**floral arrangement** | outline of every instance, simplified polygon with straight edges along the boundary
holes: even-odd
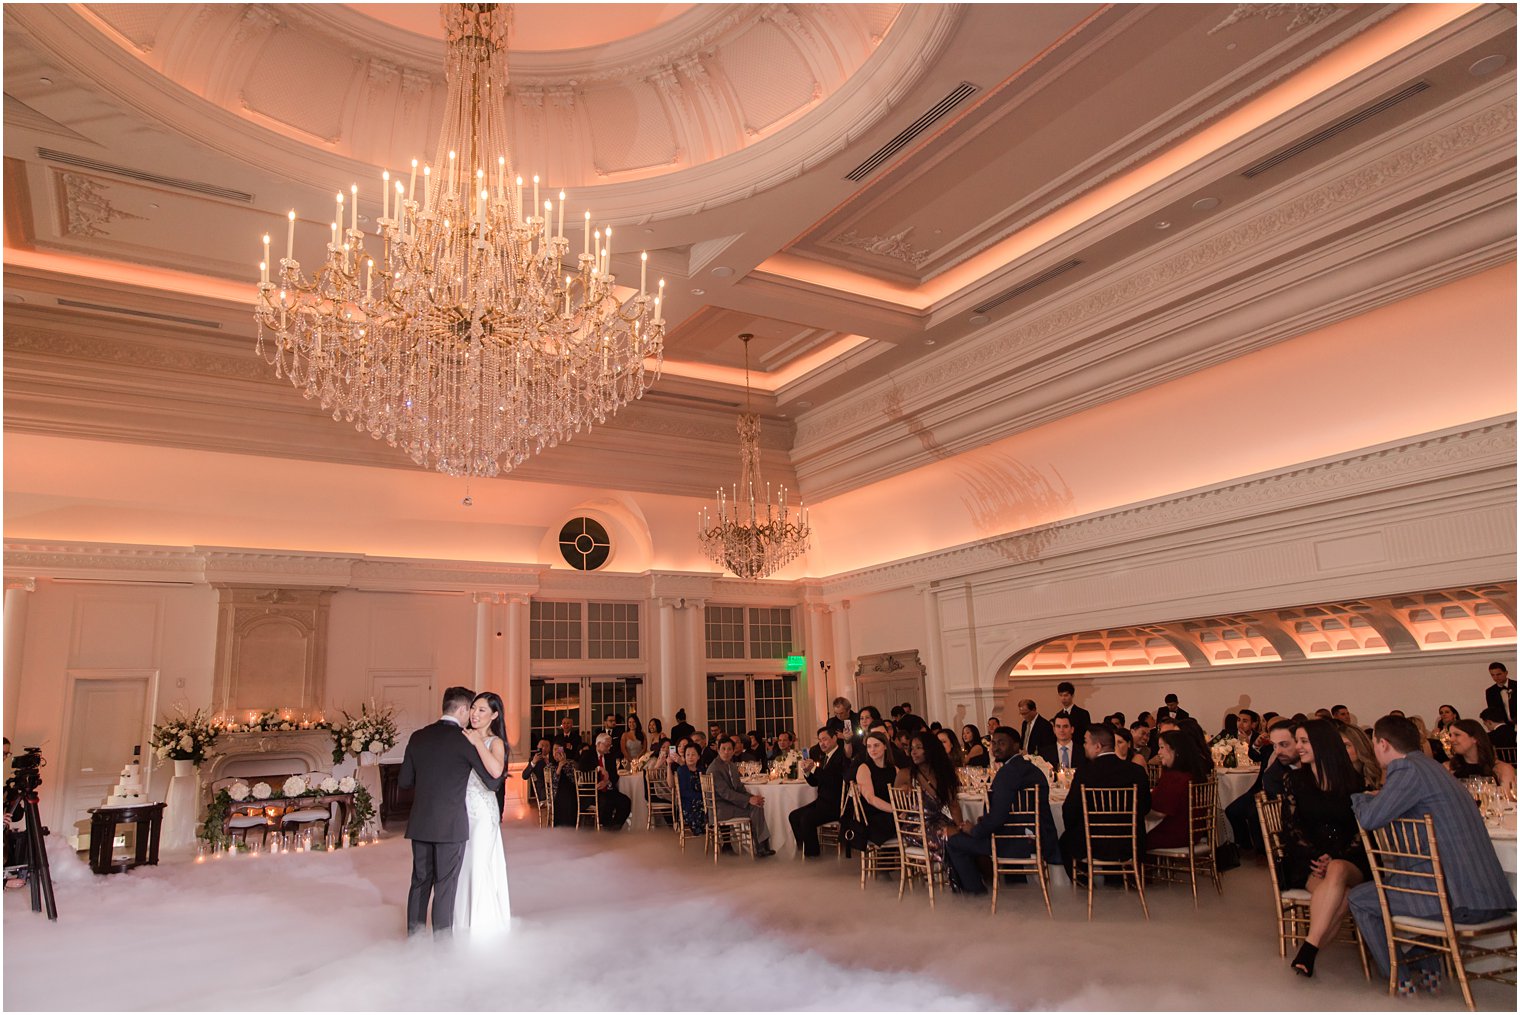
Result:
[[[167,719],[154,726],[150,742],[159,760],[188,760],[198,766],[204,762],[207,753],[217,740],[218,734],[204,710],[198,710],[191,715],[185,715],[182,710],[178,717]]]
[[[646,752],[628,763],[628,769],[630,773],[636,773],[644,771],[647,766],[651,763],[653,757],[652,752]]]
[[[789,779],[796,780],[799,776],[799,767],[803,756],[796,748],[779,755],[770,762],[770,778],[775,779]]]
[[[1216,767],[1230,769],[1250,766],[1249,745],[1235,737],[1224,737],[1215,741],[1209,748]]]
[[[1046,779],[1047,783],[1054,784],[1055,780],[1055,773],[1053,768],[1047,760],[1037,754],[1027,754],[1023,756],[1030,764],[1037,768]]]
[[[378,755],[387,752],[397,744],[398,732],[394,716],[394,707],[389,704],[371,704],[361,706],[361,714],[356,718],[345,711],[343,723],[332,728],[335,744],[333,754],[334,763],[341,763],[346,755],[358,755],[365,751]]]
[[[304,776],[292,776],[284,782],[278,795],[265,781],[251,786],[240,780],[218,792],[208,807],[205,819],[198,834],[215,848],[222,848],[227,844],[223,829],[227,816],[235,804],[243,803],[251,797],[255,800],[288,800],[334,793],[354,794],[349,811],[348,831],[356,838],[375,814],[372,796],[354,777],[335,779],[329,775],[315,786]]]

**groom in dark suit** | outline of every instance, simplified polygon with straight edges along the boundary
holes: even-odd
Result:
[[[438,721],[414,732],[408,740],[397,786],[415,791],[405,837],[412,842],[413,865],[407,908],[407,934],[417,934],[428,926],[428,899],[432,898],[432,927],[435,935],[451,931],[458,878],[470,830],[464,795],[471,770],[477,772],[487,787],[494,792],[502,782],[488,773],[477,750],[463,734],[474,695],[470,689],[456,686],[445,690],[442,705],[443,715]]]

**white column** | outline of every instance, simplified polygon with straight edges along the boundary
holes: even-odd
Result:
[[[505,720],[508,735],[518,761],[526,758],[531,746],[527,743],[530,727],[529,702],[528,690],[531,673],[530,642],[530,597],[523,593],[513,593],[506,596],[506,634],[501,678],[504,689]]]
[[[836,656],[832,673],[834,688],[833,696],[843,696],[849,699],[853,705],[858,706],[855,678],[856,661],[851,641],[849,626],[850,600],[841,600],[832,612],[834,652]]]
[[[937,600],[933,588],[927,585],[915,586],[922,599],[926,629],[927,647],[925,690],[927,699],[923,716],[945,716],[950,714],[949,703],[947,698],[945,677],[942,667],[942,629]]]
[[[494,632],[493,628],[492,605],[494,593],[475,593],[473,597],[476,607],[475,630],[475,649],[473,686],[477,691],[489,689],[490,664]]]
[[[36,588],[36,580],[32,578],[9,578],[5,579],[3,615],[3,638],[4,732],[7,737],[14,736],[22,679],[27,614],[30,595]]]
[[[655,614],[655,626],[649,641],[652,648],[649,672],[649,700],[646,704],[649,714],[660,718],[667,734],[674,723],[674,711],[678,706],[677,667],[681,652],[676,633],[678,600],[662,597],[651,601]]]
[[[830,688],[833,681],[825,679],[824,671],[820,663],[834,664],[834,652],[831,634],[831,609],[827,604],[814,602],[806,604],[807,618],[807,652],[809,668],[806,677],[811,715],[797,718],[799,731],[816,728],[830,715],[829,704],[832,697]]]
[[[688,720],[699,729],[705,730],[708,719],[706,712],[706,682],[705,605],[705,600],[687,597],[683,600],[686,628],[686,656],[682,670],[686,675],[684,694]]]

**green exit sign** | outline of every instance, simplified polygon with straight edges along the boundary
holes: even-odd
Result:
[[[802,655],[788,655],[785,661],[785,670],[788,672],[803,672],[806,668],[806,657]]]

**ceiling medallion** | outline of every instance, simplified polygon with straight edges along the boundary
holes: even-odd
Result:
[[[419,161],[413,159],[407,184],[382,173],[379,231],[369,235],[359,229],[357,184],[349,188],[347,230],[342,229],[345,195],[339,191],[325,259],[313,278],[304,276],[294,254],[295,210],[289,212],[285,254],[272,281],[267,234],[256,306],[259,354],[283,377],[333,415],[403,450],[418,464],[449,475],[494,476],[588,429],[641,396],[660,371],[665,325],[661,312],[663,279],[652,297],[646,288],[647,254],[642,255],[638,292],[618,288],[610,271],[611,226],[593,231],[590,211],[584,212],[582,251],[571,261],[564,228],[565,194],[541,204],[537,175],[528,185],[516,174],[507,124],[509,4],[444,5],[447,89],[443,126],[434,163],[422,165],[422,194],[416,194]]]
[[[749,347],[753,334],[740,334],[745,349],[746,411],[738,417],[741,463],[740,478],[729,497],[720,488],[717,492],[717,524],[710,524],[706,508],[700,513],[698,535],[703,553],[721,567],[745,579],[765,578],[807,551],[811,542],[806,509],[799,503],[795,520],[788,506],[786,486],[779,486],[777,499],[773,505],[769,484],[763,486],[766,495],[762,510],[757,498],[762,487],[760,468],[760,417],[750,410]]]

